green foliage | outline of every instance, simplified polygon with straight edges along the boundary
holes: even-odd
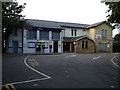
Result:
[[[25,3],[24,5],[18,5],[18,2],[2,2],[2,28],[4,29],[3,32],[3,39],[7,39],[8,37],[12,32],[14,30],[18,28],[19,28],[23,27],[24,23],[24,19],[25,15],[24,17],[21,13],[25,7]],[[5,29],[5,33],[4,31]]]
[[[114,41],[120,41],[120,34],[116,34],[114,38]]]
[[[112,43],[116,44],[120,44],[120,41],[115,41]]]
[[[120,2],[108,2],[104,3],[108,6],[109,10],[107,10],[108,14],[110,12],[112,13],[107,16],[108,18],[108,22],[110,23],[114,23],[116,27],[117,26],[120,24]]]

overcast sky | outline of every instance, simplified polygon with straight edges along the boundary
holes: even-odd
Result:
[[[101,0],[17,0],[19,3],[20,4],[26,3],[27,4],[25,9],[24,10],[22,14],[27,16],[25,18],[29,19],[33,19],[48,20],[52,21],[69,22],[78,23],[87,24],[91,24],[102,21],[107,20],[106,15],[107,17],[106,10],[108,10],[107,6],[103,3],[101,3]],[[118,30],[114,30],[113,35],[114,36],[117,32],[118,34]]]

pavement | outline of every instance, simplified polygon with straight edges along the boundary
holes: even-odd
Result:
[[[120,73],[119,72],[120,68],[115,65],[115,64],[119,65],[118,60],[119,54],[109,53],[104,53],[86,54],[66,53],[62,53],[64,54],[56,54],[48,55],[50,54],[45,55],[35,54],[3,54],[2,70],[3,78],[2,82],[3,86],[3,88],[10,88],[11,86],[12,90],[13,90],[21,88],[118,88],[119,86],[119,77]],[[112,59],[112,57],[114,62],[113,64]]]

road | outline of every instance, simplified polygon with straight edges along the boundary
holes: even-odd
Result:
[[[63,53],[65,54],[55,55],[24,55],[4,54],[3,57],[2,67],[3,71],[3,89],[6,88],[13,88],[13,90],[15,90],[19,88],[118,88],[119,86],[119,77],[118,79],[119,74],[119,70],[120,68],[115,65],[118,65],[117,61],[118,59],[118,54],[109,53],[85,54]]]

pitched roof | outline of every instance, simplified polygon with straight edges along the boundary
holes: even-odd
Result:
[[[26,21],[25,21],[27,26],[39,27],[52,28],[60,28],[60,29],[64,27],[78,28],[83,28],[88,29],[89,28],[96,27],[106,22],[107,21],[104,21],[92,24],[91,25],[87,24],[76,23],[64,22],[50,21],[46,20],[42,20],[30,19],[26,19]]]
[[[86,24],[73,23],[64,22],[60,25],[64,27],[68,27],[79,28],[86,28],[90,25]]]
[[[106,22],[107,21],[100,21],[102,22],[95,23],[88,26],[87,28],[90,28],[98,26]]]
[[[84,36],[72,37],[63,37],[63,40],[67,42],[67,41],[71,42],[80,40],[84,38],[87,38],[95,42],[96,41],[90,38],[85,35]]]
[[[86,24],[72,23],[66,22],[62,22],[52,21],[42,20],[28,19],[26,21],[26,25],[36,27],[43,27],[56,28],[68,27],[79,28],[86,28],[90,25]]]
[[[27,19],[26,22],[27,27],[28,26],[39,27],[43,27],[56,28],[61,28],[60,25],[60,23],[59,22],[55,22],[43,20],[39,20],[31,19]]]

